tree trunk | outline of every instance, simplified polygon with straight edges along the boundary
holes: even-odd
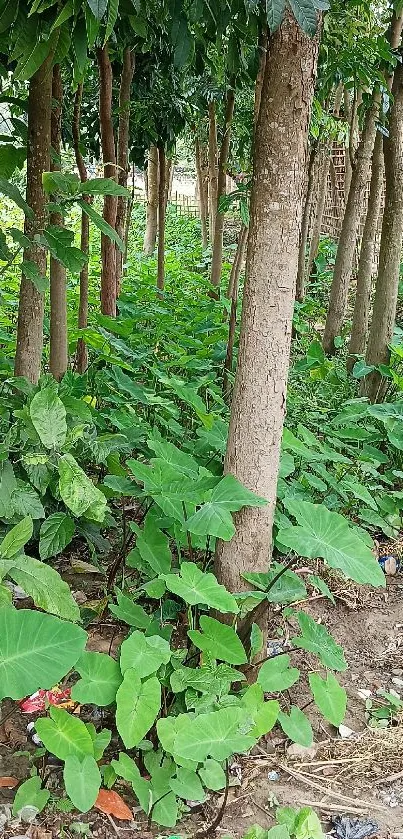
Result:
[[[81,108],[83,84],[79,83],[76,93],[74,104],[72,129],[73,143],[77,168],[79,172],[80,179],[82,183],[86,182],[88,178],[85,163],[80,148],[80,128]],[[83,264],[80,274],[79,305],[78,316],[78,329],[86,329],[88,322],[88,278],[89,274],[88,261]],[[88,351],[84,340],[80,337],[77,342],[75,366],[78,373],[83,374],[87,370],[88,364]],[[84,254],[88,257],[89,251],[89,217],[82,210],[81,217],[81,233],[80,248]],[[83,200],[90,201],[89,196],[84,196]]]
[[[201,224],[202,240],[202,246],[205,251],[208,245],[208,229],[207,225],[208,207],[206,201],[206,195],[204,179],[204,175],[202,167],[202,158],[200,142],[196,134],[195,137],[195,160],[198,190],[198,198]]]
[[[99,106],[100,129],[104,170],[104,176],[116,180],[116,156],[112,112],[113,75],[107,44],[102,47],[97,50],[100,83]],[[116,317],[116,300],[117,296],[116,273],[116,249],[115,244],[106,234],[101,234],[101,255],[102,259],[101,280],[101,313],[112,317]],[[116,226],[117,206],[117,196],[105,195],[103,216],[105,220],[114,230]]]
[[[150,256],[154,253],[157,235],[158,219],[158,187],[159,183],[158,168],[158,151],[157,146],[152,145],[149,150],[148,158],[147,177],[147,212],[146,227],[143,250],[146,256]]]
[[[302,219],[299,253],[297,278],[296,283],[296,301],[303,302],[305,294],[306,254],[313,195],[315,184],[315,174],[316,170],[315,163],[317,159],[319,148],[318,143],[314,142],[311,149],[308,166],[306,194]]]
[[[224,123],[224,132],[220,149],[218,170],[217,193],[217,210],[215,219],[213,248],[211,272],[211,285],[219,289],[220,284],[222,267],[223,235],[225,214],[218,210],[220,199],[225,194],[226,188],[226,167],[228,159],[232,119],[233,119],[235,97],[234,88],[235,80],[231,80],[227,96]]]
[[[260,109],[262,89],[267,55],[268,41],[267,29],[264,29],[261,33],[259,40],[259,48],[260,52],[259,61],[259,67],[255,83],[254,100],[254,119],[253,123],[255,131],[257,123]]]
[[[50,160],[50,134],[52,87],[52,59],[50,55],[32,77],[29,83],[28,110],[27,174],[26,200],[33,212],[33,217],[25,219],[24,231],[30,238],[42,232],[47,221],[46,204],[48,199],[42,188],[42,173],[49,170]],[[15,376],[24,376],[34,383],[38,381],[41,369],[43,338],[44,295],[40,293],[30,280],[22,274],[19,298],[17,337],[15,361]],[[35,263],[41,275],[45,277],[47,261],[45,248],[36,244],[24,251],[24,261],[31,261]]]
[[[371,289],[374,266],[375,245],[382,199],[384,174],[383,151],[383,136],[379,130],[375,140],[372,163],[372,170],[367,212],[362,238],[357,280],[356,294],[348,356],[346,362],[348,371],[351,372],[356,361],[355,356],[360,356],[365,353],[367,341],[370,310]]]
[[[227,295],[231,302],[231,307],[229,323],[229,329],[226,358],[224,363],[223,384],[223,397],[228,399],[229,395],[229,375],[232,371],[233,361],[233,354],[235,338],[237,310],[239,279],[241,273],[243,260],[248,238],[248,227],[242,224],[238,239],[237,247],[231,271]]]
[[[158,146],[158,161],[159,177],[158,200],[158,253],[157,276],[157,283],[158,293],[162,298],[165,282],[165,218],[166,214],[165,193],[165,187],[166,159],[164,146],[162,144]]]
[[[323,339],[323,347],[325,352],[333,355],[335,351],[334,338],[340,334],[344,320],[347,306],[349,285],[352,271],[357,235],[367,187],[377,127],[377,119],[379,111],[379,97],[376,93],[367,113],[360,143],[357,151],[346,208],[341,229],[336,258],[330,294],[328,312]]]
[[[352,165],[350,151],[350,139],[353,128],[352,125],[352,106],[350,98],[350,92],[348,89],[344,89],[344,116],[350,127],[349,132],[349,141],[345,148],[344,160],[345,164],[344,187],[344,202],[346,206],[350,188],[352,175]]]
[[[66,267],[51,255],[50,260],[50,348],[49,369],[56,380],[60,381],[67,369],[68,359]],[[57,63],[53,68],[52,93],[53,106],[51,113],[51,144],[54,154],[54,158],[50,163],[51,171],[60,171],[62,101],[63,91],[60,67]],[[56,212],[50,214],[50,224],[63,226],[63,216]]]
[[[215,223],[217,211],[217,161],[218,155],[216,115],[215,102],[211,101],[208,105],[209,121],[208,164],[209,162],[209,234],[210,242],[213,244],[215,232]]]
[[[127,263],[129,234],[135,194],[135,165],[133,161],[132,168],[132,186],[131,193],[130,197],[128,201],[125,220],[124,239],[124,252],[123,261],[125,265]]]
[[[280,28],[272,37],[264,75],[260,112],[256,131],[249,235],[238,360],[224,472],[233,474],[248,488],[268,500],[267,505],[257,508],[245,507],[235,515],[236,534],[230,542],[218,542],[216,558],[216,572],[220,581],[234,592],[248,587],[240,575],[247,571],[267,571],[270,559],[272,530],[285,404],[291,333],[307,153],[307,139],[319,40],[304,34],[288,11]]]
[[[130,114],[131,85],[135,66],[134,55],[130,47],[125,47],[123,54],[123,59],[119,97],[119,118],[117,152],[118,182],[122,187],[127,187],[128,175],[128,158]],[[119,196],[117,200],[116,225],[116,231],[123,243],[124,240],[126,212],[127,212],[127,197]],[[117,296],[119,296],[123,269],[123,254],[116,245],[116,286]]]
[[[170,200],[172,188],[173,172],[173,162],[172,157],[170,158],[166,157],[165,164],[165,211]]]
[[[384,138],[385,182],[385,201],[379,257],[379,263],[373,308],[373,312],[366,357],[367,365],[388,364],[390,356],[389,345],[392,339],[395,321],[401,256],[403,225],[403,65],[397,61],[392,88],[392,103],[389,124],[389,136]],[[382,376],[377,372],[372,372],[363,383],[363,391],[373,403],[382,398],[384,390]]]

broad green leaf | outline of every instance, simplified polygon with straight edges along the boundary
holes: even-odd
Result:
[[[290,5],[296,19],[303,31],[311,35],[314,35],[316,31],[318,22],[318,17],[316,4],[316,0],[289,0]]]
[[[67,197],[71,197],[77,195],[81,187],[81,183],[79,177],[73,173],[66,173],[58,171],[51,171],[42,173],[42,184],[45,192],[49,194],[60,194]],[[64,230],[64,243],[67,245],[71,244],[74,239],[74,234],[68,230]],[[56,233],[64,228],[54,227]]]
[[[208,757],[221,761],[229,757],[234,753],[243,753],[253,746],[257,740],[250,734],[244,732],[247,724],[247,712],[237,707],[230,707],[206,714],[201,714],[195,718],[187,719],[188,715],[183,715],[181,725],[175,738],[174,745],[175,753],[184,758],[188,758],[202,762]]]
[[[40,534],[39,551],[41,559],[45,560],[62,552],[66,546],[70,543],[73,537],[75,529],[74,521],[67,515],[63,513],[54,513],[47,518],[41,526]]]
[[[242,698],[242,703],[248,711],[254,723],[254,727],[251,732],[258,739],[269,732],[272,729],[276,722],[280,708],[279,704],[276,700],[272,700],[265,702],[263,689],[260,684],[256,683],[249,686]]]
[[[14,514],[17,516],[30,517],[35,520],[45,517],[45,512],[43,506],[37,493],[29,484],[21,481],[17,481],[17,487],[12,494],[11,499],[14,510]]]
[[[42,789],[42,780],[40,776],[36,775],[23,782],[18,788],[14,799],[12,811],[14,818],[26,807],[32,807],[39,813],[43,810],[48,802],[51,793],[45,788]]]
[[[54,386],[49,386],[39,391],[33,398],[30,405],[30,416],[33,424],[44,446],[49,449],[57,449],[63,446],[65,442],[67,433],[66,414],[66,410],[61,400],[55,391]]]
[[[72,245],[74,237],[74,233],[60,225],[49,225],[44,231],[42,237],[48,248],[52,257],[61,262],[72,274],[79,274],[84,265],[87,260],[87,256],[78,248]]]
[[[118,663],[108,655],[101,653],[85,651],[75,666],[75,668],[82,678],[72,687],[72,698],[82,704],[92,704],[100,706],[107,706],[115,702],[117,690],[122,682],[122,676]]]
[[[295,822],[295,836],[298,839],[323,839],[324,835],[322,829],[320,821],[317,815],[311,807],[303,807],[297,814]]]
[[[105,516],[107,504],[106,499],[102,492],[96,488],[92,482],[86,475],[72,455],[66,454],[59,459],[59,487],[61,496],[65,504],[75,515],[79,517],[87,513],[89,517],[95,521],[102,522]]]
[[[129,191],[111,178],[95,178],[93,179],[89,179],[85,182],[81,184],[80,189],[81,194],[98,195],[106,195],[130,197]]]
[[[290,656],[286,654],[281,654],[268,660],[261,665],[257,681],[262,687],[264,691],[269,693],[278,692],[288,689],[299,679],[300,671],[296,668],[289,668]]]
[[[104,15],[106,11],[108,3],[108,0],[87,0],[89,8],[97,20],[100,21]]]
[[[91,205],[87,201],[81,200],[77,202],[77,203],[85,214],[87,214],[91,220],[101,232],[115,242],[121,252],[124,253],[124,245],[121,239],[116,232]]]
[[[0,545],[0,558],[9,559],[20,553],[25,544],[31,539],[33,531],[33,523],[31,517],[26,517],[11,529],[5,536]]]
[[[117,775],[123,778],[132,784],[134,792],[138,799],[140,805],[145,813],[148,814],[150,806],[150,782],[141,776],[140,772],[136,763],[127,754],[120,752],[118,760],[112,760],[112,766]]]
[[[195,630],[189,630],[188,635],[194,644],[201,650],[213,658],[233,664],[238,665],[243,664],[247,662],[247,657],[243,645],[234,629],[231,627],[205,615],[201,615],[200,620],[200,625],[202,632]]]
[[[294,572],[288,569],[285,569],[275,584],[271,585],[273,580],[284,567],[281,563],[273,563],[273,566],[268,573],[246,573],[242,575],[245,580],[263,591],[268,590],[268,601],[275,603],[290,603],[304,599],[307,595],[306,587],[300,577]]]
[[[204,784],[207,788],[217,792],[225,788],[226,784],[226,778],[225,773],[220,763],[214,759],[208,758],[198,772]]]
[[[340,645],[338,645],[327,630],[325,626],[319,624],[309,615],[301,611],[297,615],[297,616],[302,635],[291,639],[294,646],[313,652],[318,656],[323,665],[331,669],[339,671],[344,671],[348,666],[345,660],[343,649]]]
[[[0,608],[12,606],[12,593],[10,589],[5,585],[0,585]],[[1,565],[0,567],[0,578],[1,576]]]
[[[253,492],[244,487],[232,474],[226,474],[219,483],[213,490],[211,496],[211,501],[221,505],[232,512],[239,511],[244,506],[258,507],[267,505],[268,501],[258,496]]]
[[[157,671],[162,664],[167,664],[171,656],[171,650],[168,642],[163,638],[158,635],[147,637],[142,632],[135,631],[121,644],[120,666],[122,674],[129,669],[134,669],[140,678],[143,679]]]
[[[118,619],[126,623],[139,629],[148,629],[152,619],[140,605],[134,603],[133,599],[125,595],[118,591],[117,594],[118,605],[109,604],[109,609]]]
[[[176,693],[182,692],[189,687],[202,693],[216,695],[220,696],[228,693],[232,683],[237,682],[244,681],[245,677],[240,671],[223,664],[216,665],[206,664],[196,668],[177,666],[171,675],[170,680],[172,690]]]
[[[74,5],[73,0],[67,0],[64,6],[61,10],[51,28],[51,32],[59,27],[74,14]]]
[[[280,825],[276,825],[271,828],[267,831],[267,839],[290,839],[290,834],[288,829],[286,825]]]
[[[4,195],[11,199],[24,213],[27,218],[33,218],[33,212],[32,210],[23,198],[17,187],[4,178],[0,178],[0,194]]]
[[[49,710],[50,716],[37,719],[35,726],[36,730],[46,749],[61,760],[65,761],[70,754],[75,756],[82,761],[86,755],[94,756],[93,742],[91,736],[82,720],[62,709],[52,705]]]
[[[21,264],[21,270],[23,275],[32,282],[35,287],[40,294],[44,294],[48,288],[49,282],[47,276],[42,274],[41,273],[36,263],[31,260],[23,260]]]
[[[108,7],[108,12],[107,23],[105,32],[104,43],[107,43],[113,31],[118,17],[119,5],[119,0],[109,0]]]
[[[101,775],[97,764],[93,756],[86,754],[81,761],[76,755],[71,754],[66,757],[63,776],[66,792],[75,807],[82,813],[88,812],[92,807],[96,801],[101,783]]]
[[[167,589],[183,599],[190,605],[206,605],[223,613],[231,612],[235,614],[239,611],[235,598],[220,584],[212,573],[207,573],[200,570],[195,563],[187,562],[182,562],[179,575],[172,574],[164,575],[164,579]]]
[[[281,544],[292,549],[301,556],[312,558],[323,557],[330,567],[341,569],[346,576],[362,584],[370,584],[376,586],[385,586],[385,577],[373,553],[349,526],[345,518],[337,513],[329,511],[324,505],[317,505],[306,501],[285,501],[287,508],[297,520],[299,526],[280,530],[277,537]]]
[[[262,631],[256,623],[252,623],[251,631],[250,636],[250,662],[262,651],[264,643],[264,636]]]
[[[106,749],[109,745],[111,740],[112,734],[111,730],[107,729],[102,729],[97,732],[93,723],[86,723],[86,727],[90,734],[93,742],[94,752],[94,757],[96,761],[101,760]]]
[[[27,49],[20,58],[14,71],[14,76],[17,80],[22,81],[29,80],[46,60],[55,42],[54,37],[51,36],[45,40],[38,41]]]
[[[209,501],[201,506],[199,510],[186,521],[185,526],[188,531],[195,534],[203,536],[213,536],[220,538],[224,541],[230,541],[235,533],[235,528],[230,511],[224,506],[219,503]]]
[[[143,528],[139,533],[137,537],[136,545],[143,560],[148,563],[157,574],[167,574],[170,570],[172,561],[172,557],[168,537],[156,526],[155,521],[151,517],[147,516]]]
[[[308,579],[312,586],[321,592],[325,596],[335,605],[336,601],[331,591],[328,586],[322,578],[317,575],[309,575]]]
[[[49,615],[34,611],[0,609],[0,699],[7,697],[14,699],[21,699],[41,688],[50,689],[62,679],[75,664],[82,653],[88,636],[80,627]]]
[[[79,608],[73,597],[69,585],[61,577],[55,569],[34,558],[23,555],[17,555],[11,559],[12,564],[8,572],[9,576],[32,598],[36,606],[44,610],[67,620],[77,621],[81,618]]]
[[[324,680],[318,673],[309,673],[309,680],[310,688],[316,704],[323,715],[330,723],[337,727],[341,724],[345,716],[347,704],[347,695],[345,690],[339,683],[333,673],[329,672]]]
[[[179,797],[185,800],[204,802],[206,795],[199,777],[195,771],[182,767],[178,767],[175,777],[171,779],[170,784],[172,791]]]
[[[6,179],[10,178],[13,174],[16,168],[21,169],[26,158],[26,149],[9,144],[0,145],[0,176]]]
[[[373,497],[367,488],[363,484],[348,477],[344,477],[342,481],[342,485],[347,491],[351,493],[357,498],[361,500],[371,508],[375,510],[379,510]]]
[[[145,736],[152,726],[160,710],[161,704],[161,688],[159,680],[154,675],[142,683],[135,669],[130,669],[125,671],[123,682],[118,690],[116,698],[117,707],[116,714],[116,722],[117,728],[126,748],[135,748]]]
[[[297,707],[292,704],[289,715],[285,714],[284,712],[280,711],[278,715],[278,721],[286,735],[294,742],[306,747],[311,747],[313,740],[313,733],[311,724],[305,714]]]

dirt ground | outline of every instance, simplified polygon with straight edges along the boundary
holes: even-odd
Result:
[[[336,597],[336,606],[321,597],[312,598],[300,606],[324,623],[343,647],[349,667],[340,677],[348,693],[348,709],[345,725],[353,731],[345,740],[315,712],[304,674],[318,665],[316,659],[301,649],[297,663],[304,677],[290,692],[290,701],[304,709],[313,726],[315,745],[310,753],[289,754],[289,743],[277,728],[266,737],[250,756],[234,761],[231,771],[231,785],[224,813],[215,835],[240,839],[253,823],[268,828],[274,824],[276,806],[312,806],[320,815],[326,833],[332,830],[331,819],[345,815],[362,820],[369,818],[379,824],[377,836],[381,839],[403,839],[403,714],[397,715],[387,728],[369,728],[364,699],[380,690],[393,691],[403,697],[403,573],[389,578],[386,592],[373,592],[348,584],[341,588],[328,581]],[[6,839],[27,835],[32,839],[49,839],[87,835],[105,839],[116,835],[126,839],[140,836],[146,839],[158,836],[205,837],[222,803],[222,797],[214,796],[175,828],[150,831],[128,787],[123,784],[117,787],[127,802],[134,807],[134,822],[119,822],[93,810],[84,816],[58,812],[51,807],[30,827],[10,819],[11,790],[0,789],[0,831]],[[27,756],[17,753],[27,749],[26,716],[15,714],[0,727],[0,776],[27,777]],[[98,628],[91,636],[91,648],[105,651],[119,643],[119,635],[108,625]],[[269,627],[270,640],[287,648],[287,638],[292,629],[288,623],[279,638],[279,613],[273,613]],[[55,769],[53,784],[57,789],[57,781],[59,769]],[[7,703],[3,703],[3,720],[8,711]]]

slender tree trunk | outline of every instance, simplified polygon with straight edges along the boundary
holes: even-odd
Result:
[[[66,268],[51,255],[50,260],[50,347],[49,370],[58,382],[66,372],[68,364],[67,307]],[[62,101],[63,91],[60,67],[57,63],[53,68],[52,93],[53,106],[51,113],[51,143],[55,158],[51,161],[51,171],[60,171]],[[63,226],[63,216],[58,212],[50,214],[50,224]]]
[[[158,253],[157,276],[157,285],[159,296],[161,296],[164,289],[165,279],[165,218],[166,214],[165,193],[165,186],[166,160],[164,147],[161,143],[158,147],[159,178],[158,199]]]
[[[357,235],[367,187],[377,127],[377,121],[380,99],[376,93],[367,114],[361,140],[357,152],[346,208],[339,240],[330,295],[328,312],[323,339],[323,347],[326,353],[331,354],[335,352],[334,338],[341,333],[347,307],[349,286],[355,251]]]
[[[302,219],[299,253],[297,278],[296,285],[296,300],[301,303],[304,299],[305,291],[306,254],[313,195],[315,186],[315,175],[316,169],[315,165],[319,150],[319,145],[315,142],[312,146],[308,166],[306,194]]]
[[[202,165],[202,159],[200,142],[196,134],[195,136],[195,159],[198,190],[198,198],[201,224],[202,240],[202,245],[203,249],[206,249],[208,245],[208,228],[207,224],[208,212],[208,208],[206,202],[206,195]]]
[[[99,106],[100,128],[104,168],[104,176],[116,180],[116,159],[115,142],[112,115],[112,100],[113,74],[108,49],[108,43],[97,50],[100,83]],[[101,253],[102,259],[101,282],[101,310],[103,314],[115,317],[117,292],[116,277],[116,249],[115,244],[106,234],[101,234]],[[114,230],[116,226],[117,206],[117,196],[105,195],[103,218]]]
[[[263,29],[259,39],[259,48],[260,52],[259,61],[259,67],[256,79],[254,95],[254,121],[253,123],[255,131],[259,115],[265,68],[267,55],[268,41],[267,29]]]
[[[359,356],[365,353],[367,341],[370,310],[371,289],[374,266],[375,247],[382,199],[384,175],[383,150],[383,136],[379,130],[375,140],[372,163],[372,170],[367,212],[362,238],[357,280],[356,294],[347,362],[347,370],[351,372],[356,360],[355,356]]]
[[[73,141],[76,163],[81,182],[85,183],[88,178],[87,171],[80,147],[80,125],[83,84],[81,82],[77,88],[74,104],[72,130]],[[88,324],[88,282],[89,272],[87,259],[82,268],[80,274],[79,304],[78,317],[78,329],[85,329]],[[78,373],[83,374],[87,370],[88,364],[88,351],[85,341],[80,337],[77,342],[75,367]],[[81,217],[81,231],[80,248],[84,254],[88,257],[89,253],[89,218],[86,213],[82,212]],[[84,196],[83,200],[90,202],[90,196]]]
[[[211,101],[208,105],[209,121],[209,134],[208,151],[209,173],[209,234],[210,242],[213,244],[215,232],[215,223],[217,211],[217,161],[218,155],[217,132],[215,101]]]
[[[158,147],[154,145],[149,148],[147,174],[147,211],[146,228],[144,240],[144,254],[149,257],[154,253],[157,235],[158,219],[158,187],[159,183],[158,164]]]
[[[255,140],[249,235],[238,361],[225,466],[225,472],[234,474],[244,485],[268,501],[267,505],[257,508],[245,507],[235,515],[236,532],[231,542],[219,542],[216,557],[216,572],[220,581],[232,591],[248,588],[241,575],[245,571],[267,571],[270,560],[273,519],[285,405],[291,334],[307,154],[307,140],[318,48],[318,38],[308,38],[288,11],[280,28],[272,37],[264,75],[260,111]]]
[[[231,307],[229,323],[229,329],[226,358],[224,363],[223,384],[223,390],[224,398],[229,398],[229,375],[232,371],[233,361],[233,353],[235,340],[239,278],[241,273],[243,260],[248,238],[248,227],[242,224],[238,239],[237,247],[231,271],[227,295],[231,301]]]
[[[119,97],[119,118],[117,152],[118,182],[122,187],[127,187],[128,175],[128,160],[130,113],[131,85],[133,77],[135,63],[134,54],[130,47],[125,47],[123,54],[123,59]],[[119,195],[117,202],[116,223],[116,231],[122,241],[124,240],[125,226],[128,198]],[[123,254],[116,245],[116,282],[117,296],[119,296],[123,269]]]
[[[220,199],[225,194],[226,188],[226,167],[228,159],[230,143],[231,126],[233,117],[235,97],[234,87],[235,81],[231,80],[227,96],[225,112],[224,131],[220,149],[218,170],[217,193],[217,211],[215,220],[213,250],[211,272],[211,285],[219,289],[220,284],[222,267],[223,235],[225,214],[218,210]]]
[[[33,212],[32,218],[25,218],[24,231],[30,238],[43,232],[47,219],[46,208],[47,198],[42,189],[42,173],[49,170],[50,160],[50,132],[52,89],[52,57],[50,56],[33,75],[29,83],[28,108],[27,175],[26,200]],[[40,293],[30,280],[22,274],[20,289],[15,364],[15,376],[24,376],[34,383],[38,381],[41,369],[43,338],[44,295]],[[24,251],[24,261],[31,261],[35,263],[41,275],[45,277],[47,260],[45,248],[34,243],[31,248]]]
[[[173,162],[172,158],[166,157],[165,164],[165,210],[166,210],[168,203],[170,199],[172,186],[173,166]]]
[[[349,141],[345,148],[344,160],[345,164],[344,185],[344,201],[346,206],[350,187],[352,175],[352,164],[350,152],[350,140],[353,128],[352,125],[352,106],[350,98],[350,92],[348,89],[344,89],[344,116],[350,127],[349,130]]]
[[[133,161],[132,170],[132,186],[130,198],[128,202],[125,220],[124,241],[124,256],[123,260],[125,265],[127,263],[128,251],[128,246],[130,226],[134,202],[135,192],[135,187],[134,183],[135,177],[135,165]]]

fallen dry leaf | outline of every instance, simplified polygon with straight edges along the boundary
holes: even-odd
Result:
[[[19,782],[17,778],[5,776],[4,777],[0,777],[0,788],[13,788],[17,786]]]
[[[105,814],[112,815],[121,820],[133,820],[133,813],[118,793],[112,790],[100,789],[97,799],[94,806],[96,808]]]

